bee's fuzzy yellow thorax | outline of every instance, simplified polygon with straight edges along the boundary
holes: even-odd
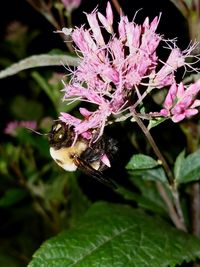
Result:
[[[51,156],[58,165],[67,171],[75,171],[77,168],[78,167],[74,164],[73,157],[75,155],[79,156],[82,152],[86,150],[87,146],[87,144],[83,142],[79,141],[77,141],[75,145],[70,147],[64,147],[57,150],[55,148],[51,147],[50,148],[50,154]]]

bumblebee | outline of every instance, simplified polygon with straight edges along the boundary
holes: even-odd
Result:
[[[89,140],[80,137],[74,142],[75,138],[75,134],[72,127],[61,121],[57,121],[52,127],[51,131],[49,133],[50,154],[56,163],[66,171],[75,171],[78,169],[87,175],[92,177],[107,186],[114,188],[116,188],[116,186],[112,180],[104,176],[103,171],[108,167],[110,160],[112,160],[118,151],[117,144],[116,140],[104,136],[100,137],[97,141]],[[107,158],[107,165],[105,160],[102,158]]]

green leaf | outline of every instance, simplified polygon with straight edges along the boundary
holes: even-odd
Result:
[[[159,161],[154,160],[152,157],[146,155],[140,154],[136,154],[135,156],[134,154],[126,166],[126,169],[131,170],[132,177],[133,176],[139,176],[143,178],[145,180],[160,181],[165,183],[166,181],[167,183],[167,178],[163,169],[163,168],[158,165],[160,165]]]
[[[181,176],[181,170],[183,166],[185,158],[185,150],[183,150],[178,156],[176,159],[174,166],[174,175],[176,180],[179,180]]]
[[[59,66],[63,64],[64,65],[73,66],[77,66],[79,63],[79,58],[73,56],[65,55],[56,55],[44,54],[40,54],[42,55],[37,55],[31,56],[16,63],[10,66],[4,70],[0,71],[0,79],[3,78],[13,75],[23,70],[24,70],[37,67],[52,66]]]
[[[12,205],[17,203],[21,201],[27,194],[23,189],[19,189],[15,188],[14,189],[10,189],[6,191],[2,197],[0,199],[0,207],[5,207],[12,206]]]
[[[143,177],[137,176],[131,176],[130,178],[129,176],[130,181],[134,184],[135,188],[136,186],[140,192],[142,196],[142,197],[146,199],[145,203],[146,207],[144,206],[141,207],[145,208],[152,207],[152,211],[158,213],[158,209],[155,209],[155,207],[162,209],[162,214],[165,214],[163,213],[164,211],[166,216],[166,213],[168,217],[168,211],[166,205],[161,197],[156,184],[155,181],[147,180],[148,179],[143,179]],[[168,187],[165,187],[166,190],[168,190]],[[157,181],[159,180],[157,179],[156,179]],[[153,209],[154,207],[154,211]]]
[[[11,106],[10,108],[12,113],[14,117],[20,120],[39,120],[43,115],[43,107],[41,103],[35,100],[28,99],[26,98],[22,95],[17,95],[16,97],[12,99]]]
[[[145,181],[141,179],[134,179],[138,181],[142,184],[139,188],[141,192],[142,193],[137,193],[130,190],[122,187],[117,187],[119,188],[115,191],[119,194],[125,199],[129,201],[132,201],[137,202],[137,205],[142,208],[146,210],[150,211],[163,216],[168,217],[166,207],[160,196],[158,192],[156,192],[155,183],[150,185],[148,181],[148,186],[144,183],[146,182],[147,184],[147,181]]]
[[[138,178],[138,176],[145,180],[150,181],[159,181],[163,183],[165,183],[167,182],[167,178],[164,171],[162,167],[161,168],[160,166],[155,168],[144,170],[135,170],[131,171],[131,175],[133,178],[137,176]]]
[[[157,126],[166,120],[168,119],[166,118],[162,118],[161,117],[154,119],[150,120],[147,129],[148,127],[148,130],[152,129],[152,128]]]
[[[178,176],[176,176],[176,182],[179,183],[186,183],[199,180],[200,178],[200,149],[195,152],[187,156],[184,160],[182,159],[179,160],[182,161],[179,172],[178,171]],[[182,156],[179,157],[183,157],[183,154]]]
[[[3,249],[0,249],[0,266],[3,267],[7,266],[12,267],[18,267],[22,266],[22,262],[20,262],[17,258],[17,257],[15,258],[12,254],[11,252],[10,255],[8,251],[4,251]]]
[[[70,218],[68,218],[70,225],[70,227],[79,222],[82,217],[86,212],[91,204],[90,201],[87,197],[82,191],[78,183],[78,180],[76,176],[75,178],[75,174],[69,176],[69,184],[71,188],[70,193],[70,207],[71,205],[70,214]],[[79,201],[76,200],[78,199]]]
[[[184,261],[188,262],[200,257],[200,240],[190,235],[176,229],[157,217],[150,216],[138,210],[134,210],[128,206],[102,203],[95,203],[81,222],[76,227],[53,238],[45,242],[41,247],[34,255],[32,260],[28,267],[106,267],[110,267],[114,266],[121,267],[162,267],[173,266],[180,264]]]
[[[62,111],[69,112],[77,106],[80,102],[81,101],[75,101],[69,105],[67,105],[67,103],[61,100],[62,93],[61,95],[62,84],[61,81],[57,86],[57,88],[54,88],[44,76],[40,75],[40,73],[36,71],[33,71],[31,74],[32,78],[36,81],[42,90],[44,91],[51,101],[56,110],[58,114]]]
[[[128,163],[126,167],[126,169],[130,170],[141,169],[146,169],[153,168],[159,165],[159,162],[155,160],[151,157],[146,155],[140,154],[136,154],[135,156],[134,154]]]
[[[193,73],[195,74],[191,74],[183,79],[183,84],[188,84],[196,82],[200,79],[200,73]]]

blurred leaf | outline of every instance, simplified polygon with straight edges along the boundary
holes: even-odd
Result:
[[[20,157],[21,151],[21,149],[18,145],[18,147],[13,145],[12,143],[5,143],[0,146],[0,152],[2,152],[3,158],[2,158],[4,161],[5,159],[8,164],[12,164],[14,162],[18,162],[18,161]]]
[[[7,167],[8,164],[6,160],[1,158],[0,156],[0,173],[4,175],[8,175],[8,165]]]
[[[174,266],[180,264],[184,261],[188,262],[200,257],[200,240],[195,237],[178,230],[157,217],[151,216],[127,206],[102,203],[95,203],[77,226],[69,231],[63,233],[45,242],[39,250],[34,255],[29,267],[46,267],[77,266],[92,267],[99,266],[106,267],[115,266],[122,267],[126,266],[143,267],[161,267]]]
[[[155,205],[156,205],[161,209],[164,211],[166,211],[166,205],[160,195],[157,189],[157,187],[155,181],[147,180],[139,176],[132,176],[128,178],[130,179],[130,181],[138,188],[142,195],[144,197],[149,201]],[[167,191],[167,186],[166,189]]]
[[[3,250],[0,250],[0,266],[3,267],[7,267],[5,266],[12,267],[21,267],[22,265],[22,263],[17,259],[11,255],[7,252]]]
[[[200,78],[200,73],[196,73],[194,74],[195,73],[191,74],[188,76],[187,76],[183,79],[183,83],[186,84],[194,83],[198,81]]]
[[[70,213],[71,211],[70,218],[70,226],[74,226],[74,224],[79,222],[81,218],[85,213],[88,209],[91,204],[91,203],[87,197],[81,190],[80,186],[78,185],[77,178],[75,175],[70,175],[69,178],[69,184],[71,188],[70,193],[70,200],[71,206]],[[78,202],[77,200],[78,198]]]
[[[34,71],[31,75],[34,79],[39,85],[42,90],[44,91],[51,101],[54,107],[58,114],[62,111],[69,112],[74,109],[78,104],[79,106],[80,101],[75,101],[72,103],[68,105],[67,104],[66,102],[62,101],[62,95],[61,90],[63,86],[61,83],[61,79],[57,84],[57,86],[52,86],[49,82],[49,81],[45,79],[42,75],[39,74],[39,72]]]
[[[28,145],[32,147],[37,149],[40,153],[41,155],[49,158],[49,143],[46,136],[39,136],[29,130],[25,128],[20,128],[22,129],[18,129],[16,139],[20,142],[21,146],[25,146]]]
[[[6,57],[1,56],[0,59],[0,64],[1,68],[4,67],[5,67],[12,64],[13,63],[12,60]]]
[[[17,95],[12,101],[11,106],[10,108],[12,112],[14,117],[20,120],[38,120],[42,117],[43,113],[43,106],[37,101],[32,100],[28,99],[23,96]]]
[[[52,206],[57,207],[61,205],[67,206],[66,205],[66,204],[69,199],[68,195],[66,195],[66,193],[69,189],[68,173],[61,173],[59,172],[54,175],[52,179],[51,179],[47,182],[43,184],[44,190],[44,194],[43,196],[45,203],[47,209],[50,210],[52,209]]]
[[[35,71],[34,70],[31,74],[31,75],[34,79],[39,85],[40,87],[45,93],[48,96],[57,111],[58,101],[61,97],[61,93],[59,89],[62,89],[58,87],[57,89],[52,88],[52,87],[44,77],[37,72]]]
[[[138,206],[144,209],[155,213],[163,216],[167,216],[167,212],[166,207],[157,191],[156,192],[155,185],[151,184],[151,186],[149,183],[144,185],[145,181],[144,181],[140,179],[136,179],[142,181],[142,185],[138,188],[141,189],[142,187],[141,193],[138,193],[134,192],[122,187],[120,187],[115,191],[119,194],[125,199],[129,201],[133,201],[137,203]]]
[[[185,150],[181,152],[176,159],[174,166],[174,175],[176,180],[182,179],[181,178],[181,170],[183,166],[185,157]]]
[[[183,155],[179,156],[179,161],[181,161],[181,162],[178,174],[179,174],[176,178],[176,182],[179,183],[186,183],[194,181],[200,180],[200,149],[195,152],[189,155],[184,159],[183,160]]]
[[[53,55],[44,54],[40,55],[37,55],[29,57],[20,61],[19,62],[12,65],[4,70],[0,71],[0,79],[13,75],[23,70],[24,70],[37,67],[52,66],[68,65],[69,66],[77,66],[79,62],[79,58],[73,56],[65,55]]]
[[[3,42],[1,42],[1,51],[4,51],[3,56],[11,57],[11,56],[18,60],[22,58],[26,57],[27,53],[28,47],[38,35],[39,35],[40,31],[39,29],[31,29],[25,24],[17,20],[15,20],[8,23],[6,29],[6,34],[5,34]]]
[[[182,14],[185,18],[187,18],[189,9],[191,9],[192,1],[190,0],[181,0],[183,1],[175,0],[170,0],[177,8]]]
[[[21,201],[27,194],[23,189],[15,188],[7,190],[4,194],[0,199],[0,207],[5,207],[12,206],[12,205],[17,203]]]
[[[126,166],[126,169],[130,170],[141,169],[146,169],[153,168],[159,165],[159,162],[155,160],[151,157],[146,155],[140,154],[136,154],[132,156],[132,157]]]

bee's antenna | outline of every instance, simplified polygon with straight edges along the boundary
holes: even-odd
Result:
[[[30,130],[30,131],[42,136],[45,135],[49,135],[49,133],[41,133],[31,128],[27,127],[24,127],[29,130]]]

